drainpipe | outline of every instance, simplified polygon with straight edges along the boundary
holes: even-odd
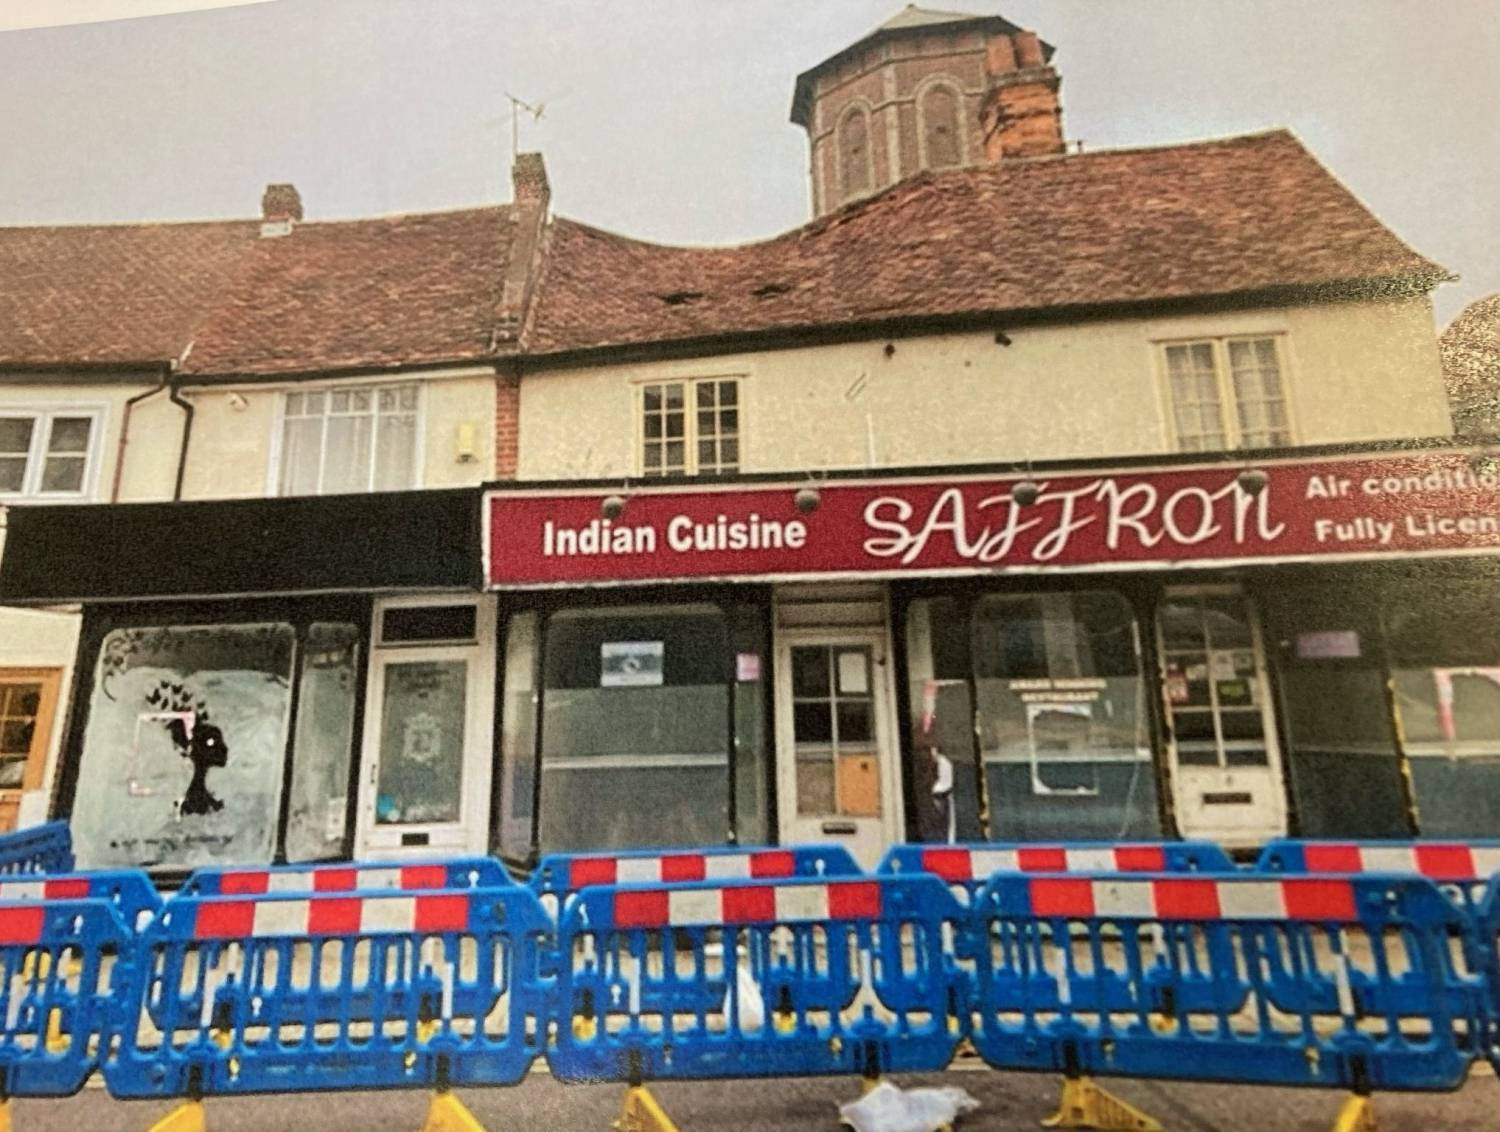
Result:
[[[179,385],[173,384],[170,389],[169,399],[183,410],[185,415],[173,496],[173,502],[181,500],[186,464],[195,412],[195,407],[192,402],[182,398]]]
[[[134,406],[138,403],[169,388],[169,367],[163,367],[163,375],[159,384],[127,399],[124,403],[120,435],[117,446],[113,479],[110,496],[110,503],[118,502],[122,482],[124,462],[129,439],[131,417]]]

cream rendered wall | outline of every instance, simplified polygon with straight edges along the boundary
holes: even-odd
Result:
[[[741,376],[743,470],[749,472],[1079,458],[1160,453],[1173,450],[1157,342],[1182,338],[1250,334],[1279,334],[1284,344],[1284,374],[1298,445],[1450,434],[1430,305],[1423,299],[1396,303],[1348,303],[1156,318],[1104,320],[1009,330],[1010,346],[996,344],[994,330],[893,339],[894,354],[885,357],[885,340],[636,364],[580,366],[533,372],[522,381],[519,479],[627,477],[637,474],[635,387],[646,381],[718,376]]]
[[[413,382],[421,386],[419,405],[419,487],[434,488],[476,485],[493,477],[494,455],[495,374],[489,369],[364,379],[249,385],[191,389],[183,395],[197,407],[184,480],[184,499],[217,499],[275,495],[275,469],[279,454],[280,408],[285,392]],[[461,460],[456,447],[462,426],[472,427],[473,451],[470,459]]]

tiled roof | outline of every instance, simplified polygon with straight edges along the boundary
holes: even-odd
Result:
[[[183,374],[249,376],[469,360],[490,356],[501,321],[500,304],[514,228],[514,213],[507,206],[366,220],[297,224],[288,236],[262,238],[260,221],[138,225],[0,228],[0,367],[24,369],[27,365],[161,363],[181,360]]]
[[[921,175],[770,241],[726,248],[680,248],[643,243],[562,219],[554,223],[527,349],[542,354],[939,316],[1029,312],[1261,292],[1288,287],[1430,285],[1447,273],[1406,246],[1363,206],[1286,130],[1179,146],[1009,160],[997,166]]]
[[[204,223],[0,228],[0,366],[165,363],[182,355],[198,322],[213,306],[245,260],[258,234],[258,223],[237,221]]]
[[[289,236],[257,239],[245,268],[197,334],[183,370],[187,373],[247,375],[392,366],[479,359],[490,356],[514,228],[514,214],[507,206],[364,220],[298,224]]]

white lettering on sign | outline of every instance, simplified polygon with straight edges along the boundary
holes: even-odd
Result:
[[[722,513],[710,521],[699,522],[686,515],[674,516],[666,525],[665,542],[670,549],[678,553],[779,549],[800,549],[806,544],[807,528],[802,520],[779,521],[762,518],[758,513],[752,513],[746,520],[732,520]],[[560,526],[549,519],[543,523],[542,554],[547,557],[570,557],[612,555],[650,555],[656,553],[658,542],[657,529],[650,525],[617,526],[608,519],[594,519],[579,527]]]
[[[934,538],[946,538],[960,558],[988,564],[1009,558],[1020,533],[1047,525],[1029,553],[1032,560],[1044,563],[1064,556],[1075,533],[1102,520],[1106,547],[1116,551],[1130,537],[1147,550],[1163,542],[1190,548],[1227,532],[1238,546],[1253,540],[1273,543],[1287,528],[1271,519],[1269,487],[1256,494],[1247,493],[1233,478],[1216,491],[1189,485],[1167,493],[1146,482],[1122,488],[1113,478],[1102,478],[1068,490],[1050,490],[1044,482],[1034,503],[1022,506],[1008,494],[987,497],[969,507],[959,488],[946,488],[921,518],[910,501],[896,495],[873,498],[864,510],[865,525],[876,533],[863,542],[865,553],[878,558],[896,558],[905,566],[920,558]]]

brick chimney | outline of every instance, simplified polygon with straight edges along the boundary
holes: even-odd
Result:
[[[267,184],[262,199],[262,219],[267,222],[284,221],[302,222],[304,216],[303,207],[299,192],[292,183]]]
[[[550,188],[542,153],[520,153],[515,156],[512,172],[514,204],[518,206],[538,206],[545,211],[550,201]]]
[[[1030,157],[1064,153],[1065,149],[1059,93],[1061,80],[1056,70],[1047,61],[1041,44],[1034,32],[1018,31],[994,36],[987,41],[985,63],[987,91],[980,112],[986,156],[991,163],[1014,157]]]

